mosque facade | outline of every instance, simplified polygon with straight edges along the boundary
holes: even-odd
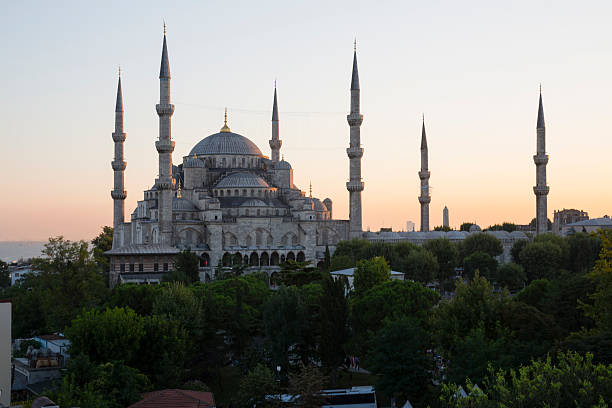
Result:
[[[171,102],[171,78],[166,35],[164,31],[160,76],[160,102],[155,106],[159,119],[159,138],[154,142],[158,153],[159,173],[152,186],[138,203],[129,221],[125,220],[124,202],[127,195],[124,184],[125,161],[122,148],[126,139],[123,119],[124,111],[120,76],[118,83],[115,116],[115,131],[112,135],[115,146],[115,156],[111,164],[114,172],[114,187],[111,193],[114,204],[114,228],[113,247],[109,252],[111,285],[121,282],[155,282],[161,280],[161,274],[173,269],[173,258],[182,250],[189,249],[200,258],[200,276],[202,280],[212,279],[218,266],[230,267],[239,263],[272,273],[286,260],[309,261],[316,265],[323,261],[326,246],[333,252],[338,241],[361,235],[361,193],[363,186],[361,179],[361,149],[359,129],[363,118],[359,111],[359,84],[355,51],[351,81],[351,110],[347,118],[350,128],[350,142],[347,151],[350,162],[350,177],[346,187],[350,196],[350,220],[333,220],[333,202],[328,198],[322,200],[304,192],[294,184],[292,167],[280,153],[282,145],[279,128],[279,115],[276,85],[274,91],[269,158],[250,139],[231,130],[228,124],[226,110],[224,126],[219,131],[199,141],[177,166],[173,162],[174,143],[171,122],[174,106]]]

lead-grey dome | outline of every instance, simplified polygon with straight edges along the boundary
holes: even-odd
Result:
[[[231,132],[221,132],[209,136],[203,139],[194,146],[189,154],[191,156],[196,155],[217,155],[221,154],[240,155],[248,155],[263,156],[263,155],[259,148],[249,139],[239,134]]]
[[[216,184],[215,188],[240,188],[245,187],[268,188],[269,186],[267,182],[261,177],[256,174],[249,172],[236,172],[224,177]]]
[[[172,209],[176,211],[197,211],[198,209],[193,203],[186,199],[185,198],[173,197],[172,204]]]

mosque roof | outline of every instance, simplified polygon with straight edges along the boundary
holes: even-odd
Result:
[[[263,155],[259,148],[249,139],[239,134],[227,131],[223,131],[209,136],[203,139],[194,146],[189,154],[191,156],[196,155],[217,155],[221,154],[240,155],[248,155],[263,156]]]
[[[172,204],[172,209],[178,211],[197,211],[198,209],[192,202],[184,198],[181,198],[173,197]]]
[[[258,199],[257,199],[252,198],[245,201],[239,206],[244,207],[268,207],[269,205],[263,201]]]
[[[580,221],[568,224],[565,226],[612,226],[612,220],[609,216],[605,216],[601,218],[597,218],[586,220]]]
[[[190,157],[185,160],[185,167],[190,168],[201,168],[205,167],[205,166],[204,162],[196,157]]]
[[[239,188],[248,187],[265,188],[269,188],[268,184],[263,178],[256,174],[249,172],[238,172],[227,175],[223,178],[216,184],[215,188]]]
[[[129,255],[152,254],[176,254],[180,252],[180,250],[176,248],[160,244],[134,244],[130,245],[127,245],[119,248],[115,248],[105,252],[105,254],[110,255]]]
[[[290,169],[292,168],[291,164],[283,159],[275,164],[274,167],[276,169]]]

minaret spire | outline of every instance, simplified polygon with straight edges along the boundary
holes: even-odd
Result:
[[[421,168],[418,174],[421,181],[421,193],[418,199],[421,205],[421,226],[420,231],[425,232],[429,232],[429,204],[431,200],[429,189],[429,184],[430,172],[428,168],[428,151],[424,119],[424,114],[423,116],[421,146]]]
[[[278,104],[277,100],[276,79],[274,85],[274,91],[272,115],[272,136],[269,143],[271,150],[271,160],[275,163],[279,161],[280,149],[282,145],[282,141],[279,137],[279,125]]]
[[[166,36],[166,27],[164,22],[164,31],[162,53],[159,78],[160,80],[160,101],[156,106],[156,110],[159,117],[159,138],[155,143],[159,159],[159,177],[156,181],[156,186],[159,191],[158,204],[158,210],[159,244],[171,246],[173,233],[172,220],[172,205],[173,187],[174,189],[172,174],[172,155],[175,145],[171,135],[171,118],[174,111],[174,107],[171,103],[170,80],[170,72]]]
[[[541,85],[540,86],[538,113],[536,129],[537,135],[537,146],[536,153],[533,157],[536,168],[536,185],[533,189],[536,196],[536,234],[540,234],[548,232],[547,203],[547,196],[549,192],[549,188],[546,181],[546,167],[549,158],[546,154],[545,141],[545,126],[543,104],[542,100]]]
[[[347,120],[350,127],[350,143],[347,149],[347,154],[349,158],[349,181],[345,184],[349,193],[349,234],[351,238],[361,237],[362,233],[362,216],[361,193],[364,189],[364,184],[361,177],[361,159],[363,155],[363,149],[360,143],[360,127],[364,117],[360,113],[360,92],[356,50],[356,41],[354,44],[354,54],[351,81],[351,103],[350,112],[347,116]]]
[[[115,113],[115,130],[112,135],[114,143],[114,160],[110,163],[114,172],[114,185],[110,195],[113,199],[113,226],[114,230],[112,248],[123,246],[123,241],[122,226],[124,222],[124,202],[127,196],[127,193],[124,188],[124,173],[126,166],[124,159],[124,142],[126,138],[124,131],[124,116],[120,70],[119,68],[119,73],[117,91]]]

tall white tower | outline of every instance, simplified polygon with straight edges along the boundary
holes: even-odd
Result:
[[[277,99],[276,82],[275,80],[274,89],[273,111],[272,116],[272,137],[269,143],[271,150],[271,160],[275,163],[280,160],[280,149],[282,145],[282,142],[279,138],[279,123],[278,108]]]
[[[115,130],[112,135],[114,143],[114,160],[110,163],[114,172],[114,187],[111,192],[111,196],[113,200],[113,226],[114,230],[112,248],[120,247],[123,243],[120,231],[121,226],[124,222],[124,203],[127,196],[127,192],[124,188],[124,171],[127,164],[124,160],[124,142],[126,139],[126,133],[124,133],[124,114],[122,96],[121,77],[119,72],[115,114]]]
[[[360,92],[356,51],[356,44],[355,46],[352,73],[351,86],[351,99],[350,114],[346,116],[350,129],[350,144],[346,151],[349,158],[349,180],[346,184],[350,201],[349,206],[350,210],[349,217],[349,234],[351,238],[360,237],[362,233],[362,216],[361,193],[364,189],[364,184],[361,177],[361,159],[363,155],[363,149],[360,144],[360,127],[364,117],[360,113]]]
[[[164,245],[172,245],[172,236],[173,232],[172,221],[172,201],[173,189],[172,166],[172,155],[175,145],[171,135],[171,120],[174,110],[174,105],[171,104],[170,91],[170,72],[166,38],[166,28],[164,23],[164,33],[160,72],[160,101],[156,106],[156,110],[159,117],[159,140],[154,143],[158,152],[159,162],[159,175],[156,181],[156,186],[159,191],[158,206],[158,221],[160,232],[160,243]]]
[[[424,116],[423,118],[421,146],[421,168],[418,174],[421,181],[421,193],[418,199],[421,205],[421,226],[420,231],[425,232],[429,232],[429,205],[431,198],[429,191],[429,184],[430,172],[428,169],[428,151],[425,128],[424,121]]]
[[[536,234],[548,233],[547,202],[547,196],[549,192],[549,188],[546,181],[546,168],[549,158],[546,153],[545,142],[545,125],[542,98],[541,90],[540,88],[539,104],[537,122],[537,148],[536,153],[533,157],[536,168],[536,185],[533,189],[536,199]]]

